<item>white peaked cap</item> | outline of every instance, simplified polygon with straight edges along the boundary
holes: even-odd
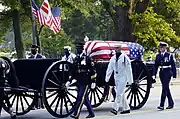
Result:
[[[71,47],[69,46],[64,46],[64,49],[69,49],[67,50],[71,51]]]
[[[84,41],[89,41],[89,38],[86,36],[85,35]]]

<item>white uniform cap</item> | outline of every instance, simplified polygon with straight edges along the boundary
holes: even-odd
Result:
[[[113,47],[118,48],[122,48],[122,46],[120,45],[116,45]]]
[[[68,51],[71,51],[71,47],[69,46],[64,46],[64,49],[68,49]]]
[[[161,42],[160,41],[159,46],[165,47],[164,46],[168,47],[168,44],[165,42]]]

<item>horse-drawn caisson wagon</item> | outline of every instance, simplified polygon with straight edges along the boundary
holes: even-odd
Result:
[[[37,100],[41,98],[45,107],[50,114],[56,117],[62,118],[70,115],[76,103],[77,94],[76,79],[74,79],[69,87],[66,87],[66,83],[71,76],[71,72],[78,69],[74,69],[73,64],[65,61],[61,61],[58,59],[41,59],[35,60],[25,59],[17,60],[12,63],[9,59],[1,57],[5,60],[9,67],[8,68],[9,72],[5,75],[7,80],[5,84],[2,88],[4,88],[5,93],[8,97],[4,102],[4,110],[8,111],[7,99],[8,99],[13,109],[16,111],[17,115],[21,115],[25,114],[31,110]],[[88,94],[92,105],[94,108],[99,106],[103,103],[108,91],[109,86],[114,86],[114,81],[112,76],[108,86],[105,82],[105,76],[107,67],[110,59],[114,54],[114,46],[118,44],[122,45],[122,52],[126,54],[130,57],[131,61],[134,83],[131,85],[127,85],[126,92],[129,103],[131,109],[138,109],[142,107],[146,102],[149,96],[151,86],[152,82],[152,72],[153,64],[147,64],[142,61],[143,52],[144,50],[142,46],[136,43],[123,42],[117,41],[89,41],[85,43],[84,50],[86,54],[91,56],[94,61],[94,66],[97,72],[96,85],[94,89],[89,88]],[[15,80],[16,78],[19,83],[19,86],[13,86],[12,80],[16,81]]]

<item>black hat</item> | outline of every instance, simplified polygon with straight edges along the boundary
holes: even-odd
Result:
[[[165,42],[160,42],[159,46],[162,47],[168,47],[168,44]]]
[[[31,44],[31,48],[39,48],[39,46],[33,44],[32,46]]]

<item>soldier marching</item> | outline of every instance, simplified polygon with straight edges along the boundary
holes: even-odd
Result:
[[[164,105],[166,97],[168,98],[168,107],[165,108],[168,109],[172,109],[174,107],[174,103],[170,90],[169,86],[172,76],[175,80],[176,76],[176,68],[174,60],[173,55],[172,55],[168,52],[167,51],[168,44],[164,42],[160,42],[159,49],[160,47],[159,51],[160,50],[159,54],[157,54],[155,61],[154,67],[153,74],[152,78],[155,79],[156,77],[157,72],[158,68],[160,68],[159,77],[160,75],[160,80],[162,84],[162,88],[161,99],[160,105],[157,108],[161,110],[164,110]]]

